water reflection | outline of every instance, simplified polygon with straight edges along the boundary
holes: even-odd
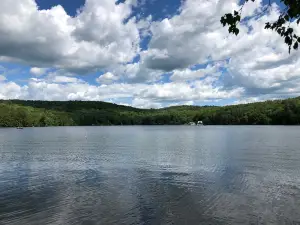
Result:
[[[172,172],[155,172],[139,169],[123,171],[119,170],[103,173],[100,171],[91,170],[83,171],[69,171],[63,175],[67,178],[56,183],[54,180],[46,182],[40,177],[40,183],[28,185],[28,182],[21,179],[11,185],[5,185],[5,190],[1,185],[1,199],[0,218],[3,224],[197,224],[198,221],[206,222],[211,224],[220,221],[210,215],[208,211],[211,204],[203,204],[207,197],[210,195],[208,187],[195,186],[195,181],[189,183],[189,174]],[[27,174],[27,179],[33,175]],[[45,170],[42,174],[47,173]],[[197,191],[193,191],[196,187]]]
[[[24,130],[25,138],[14,130],[1,130],[0,141],[0,224],[114,224],[292,224],[300,223],[299,207],[300,199],[299,162],[290,159],[300,159],[300,153],[298,147],[299,133],[272,127],[259,128],[209,127],[201,130],[188,127],[180,131],[170,127],[130,127],[126,128],[61,128]],[[281,139],[282,131],[290,135],[284,135],[285,141]],[[270,134],[277,139],[270,138]]]

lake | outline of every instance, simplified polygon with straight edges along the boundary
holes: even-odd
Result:
[[[294,126],[205,126],[201,127],[185,126],[125,126],[121,127],[77,127],[8,129],[0,129],[0,225],[82,224],[86,225],[103,224],[107,225],[114,224],[239,224],[300,224],[300,127]]]

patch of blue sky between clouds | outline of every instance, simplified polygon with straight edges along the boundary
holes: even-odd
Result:
[[[64,8],[67,14],[73,17],[77,15],[77,11],[82,7],[84,6],[85,2],[85,0],[35,0],[40,10],[45,10],[50,9],[55,6],[60,5]]]

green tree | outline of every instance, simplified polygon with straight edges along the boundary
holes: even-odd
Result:
[[[289,124],[289,125],[300,124],[300,98],[294,98],[285,100],[269,101],[265,102],[221,107],[211,106],[200,107],[196,106],[179,106],[160,109],[139,109],[107,103],[99,102],[78,102],[80,101],[64,102],[30,101],[15,100],[8,102],[0,99],[0,127],[31,126],[45,126],[94,125],[174,125],[185,124],[189,122],[202,120],[207,125],[214,124],[218,125],[259,124],[272,124],[276,125]]]

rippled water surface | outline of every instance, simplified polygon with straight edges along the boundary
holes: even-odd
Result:
[[[222,126],[191,127],[187,126],[138,126],[134,127],[80,127],[9,129],[0,129],[0,225],[19,224],[23,225],[64,224],[82,224],[86,225],[101,224],[230,224],[300,224],[300,127]]]

